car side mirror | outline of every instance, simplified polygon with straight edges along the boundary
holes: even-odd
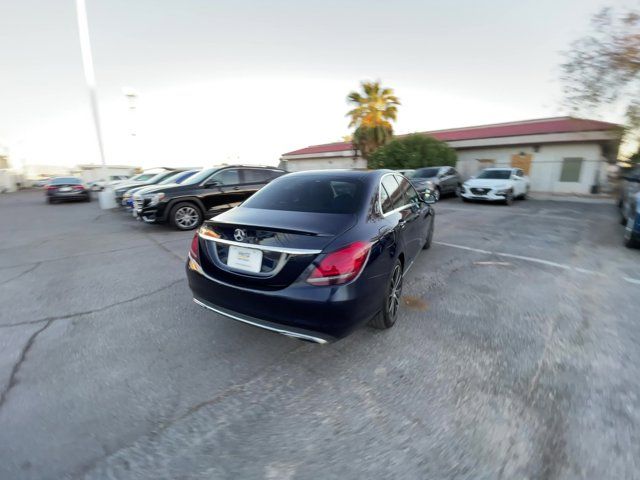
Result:
[[[426,190],[423,198],[425,203],[429,204],[433,204],[437,202],[437,200],[434,194],[434,192],[427,190]]]

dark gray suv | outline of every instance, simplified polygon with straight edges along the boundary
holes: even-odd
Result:
[[[433,191],[437,202],[441,195],[452,194],[457,194],[462,182],[459,173],[453,167],[443,166],[427,167],[419,168],[409,172],[405,173],[418,192],[422,193],[426,190]]]

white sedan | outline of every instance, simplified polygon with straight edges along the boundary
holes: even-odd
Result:
[[[530,185],[529,179],[520,168],[488,168],[481,171],[479,175],[464,182],[460,190],[460,195],[463,201],[477,200],[494,201],[500,201],[510,206],[514,198],[525,199],[529,191]]]

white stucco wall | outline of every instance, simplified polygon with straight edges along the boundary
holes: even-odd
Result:
[[[103,172],[102,168],[81,168],[77,170],[74,170],[74,174],[80,177],[84,182],[90,182],[104,179],[103,178]],[[113,166],[107,165],[106,167],[108,176],[115,175],[120,175],[133,176],[135,173],[135,168],[126,166]]]
[[[367,169],[367,163],[365,159],[360,158],[354,159],[350,157],[339,158],[341,157],[329,158],[323,157],[321,158],[289,159],[284,167],[290,172],[325,169],[351,169],[355,168],[362,169]]]
[[[573,143],[569,144],[559,144],[541,145],[536,153],[532,146],[516,146],[466,149],[457,151],[458,159],[457,167],[464,179],[476,175],[481,168],[480,159],[493,159],[496,167],[511,166],[511,159],[512,155],[521,153],[532,154],[530,177],[532,191],[562,193],[576,193],[585,194],[590,193],[591,186],[595,183],[605,186],[606,180],[606,163],[600,145],[596,143]],[[559,182],[560,178],[563,158],[583,158],[579,182]]]
[[[19,176],[15,174],[15,173],[5,169],[0,169],[0,193],[13,192],[17,191],[17,184],[20,180]]]

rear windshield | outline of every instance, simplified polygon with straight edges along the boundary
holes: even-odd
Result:
[[[76,177],[61,177],[53,179],[50,183],[50,184],[54,185],[59,184],[80,184],[82,183],[81,179],[80,179]]]
[[[476,177],[482,179],[509,179],[511,175],[512,171],[510,170],[484,170]]]
[[[364,186],[360,181],[351,179],[309,176],[284,176],[270,183],[247,200],[242,206],[249,208],[294,211],[314,213],[334,213],[349,214],[357,212],[362,203]]]

